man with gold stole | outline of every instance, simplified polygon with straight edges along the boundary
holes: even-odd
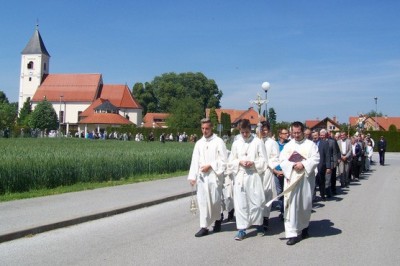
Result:
[[[284,147],[280,154],[280,165],[284,173],[285,178],[284,185],[284,215],[285,235],[288,240],[286,245],[294,245],[302,239],[308,238],[308,228],[310,220],[312,207],[313,192],[315,185],[315,170],[318,165],[320,158],[317,145],[310,140],[304,137],[304,125],[300,122],[296,121],[291,124],[293,139],[288,143]]]

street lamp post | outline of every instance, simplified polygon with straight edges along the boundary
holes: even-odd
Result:
[[[263,82],[261,86],[262,86],[262,88],[265,92],[265,116],[266,120],[270,120],[268,119],[268,115],[267,102],[268,102],[267,93],[270,88],[271,87],[269,82]]]
[[[61,127],[62,119],[61,121],[62,109],[61,111],[62,107],[62,101],[63,95],[60,95],[60,99],[59,110],[59,134],[61,134]]]
[[[378,115],[377,110],[377,105],[378,97],[374,97],[375,103],[375,110],[376,108],[375,113],[375,129],[377,132],[378,128],[378,124],[377,119]]]

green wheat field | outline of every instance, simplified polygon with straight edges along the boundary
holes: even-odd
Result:
[[[145,175],[157,175],[189,170],[194,143],[188,143],[168,142],[164,144],[159,142],[144,142],[109,140],[94,140],[67,138],[57,138],[17,139],[0,139],[0,194],[25,192],[32,190],[49,189],[62,186],[70,186],[78,183],[105,182],[133,178]]]

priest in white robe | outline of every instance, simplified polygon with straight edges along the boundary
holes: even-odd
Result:
[[[265,164],[266,168],[262,177],[262,180],[266,202],[269,202],[276,194],[276,189],[273,170],[279,165],[279,147],[277,142],[269,136],[270,132],[270,125],[268,121],[261,122],[261,136],[263,141],[265,145],[267,158],[267,163]],[[269,218],[271,209],[271,205],[265,206],[263,216],[263,222],[264,230],[267,230],[269,222]]]
[[[213,126],[209,118],[201,119],[201,128],[203,137],[196,142],[193,152],[188,178],[188,179],[193,187],[197,183],[197,197],[200,220],[200,229],[194,236],[199,237],[206,236],[209,232],[208,227],[215,221],[213,232],[217,232],[221,231],[221,207],[223,180],[227,162],[227,150],[224,141],[212,132],[212,128]]]
[[[300,122],[294,122],[292,125],[292,135],[293,139],[288,143],[284,147],[280,154],[280,165],[284,173],[285,178],[284,183],[284,216],[285,234],[288,239],[287,244],[292,245],[296,244],[300,240],[308,237],[308,228],[311,216],[313,192],[315,185],[315,170],[320,160],[317,145],[304,137],[304,125]]]
[[[256,224],[258,233],[264,235],[264,230],[262,226],[263,222],[263,216],[265,201],[265,197],[262,182],[262,178],[267,162],[265,146],[261,139],[251,134],[251,125],[248,119],[243,119],[240,125],[240,134],[236,139],[232,145],[231,151],[228,164],[228,173],[232,173],[234,180],[234,205],[238,232],[235,238],[237,240],[243,240],[246,235],[246,229]]]

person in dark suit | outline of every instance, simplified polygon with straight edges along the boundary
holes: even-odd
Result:
[[[352,154],[351,173],[352,177],[351,180],[356,181],[358,181],[361,172],[362,152],[362,148],[358,141],[358,138],[356,137],[351,137],[352,150]]]
[[[378,149],[380,161],[380,165],[382,165],[383,166],[385,162],[386,143],[386,141],[383,136],[381,136],[379,141],[378,144]]]
[[[329,143],[325,140],[321,139],[318,131],[314,131],[312,134],[312,139],[314,142],[318,147],[319,154],[320,156],[320,160],[317,168],[316,183],[318,184],[319,188],[320,195],[323,201],[327,200],[326,199],[326,181],[325,183],[326,174],[330,175],[331,173],[331,153],[329,147]]]
[[[321,129],[320,132],[320,138],[323,140],[327,141],[329,145],[329,150],[331,158],[330,159],[330,164],[331,174],[326,174],[326,188],[327,186],[326,193],[329,198],[330,197],[337,194],[336,189],[336,171],[338,163],[340,156],[340,152],[339,147],[336,140],[331,137],[329,132],[325,129]]]

